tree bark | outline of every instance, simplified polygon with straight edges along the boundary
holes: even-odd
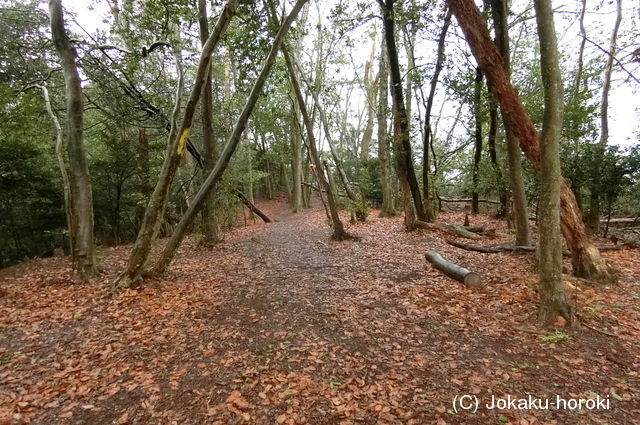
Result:
[[[408,230],[412,230],[414,226],[412,219],[412,210],[415,210],[418,219],[422,221],[426,220],[421,194],[414,168],[410,138],[407,112],[405,107],[400,68],[395,36],[394,0],[378,0],[382,10],[385,36],[391,79],[391,90],[393,102],[394,118],[394,162],[399,179],[402,191],[410,196],[404,196],[405,202],[405,225]]]
[[[81,82],[76,63],[77,53],[66,32],[62,7],[60,0],[49,0],[50,22],[53,42],[60,59],[65,81],[67,116],[66,120],[67,148],[70,168],[69,183],[71,228],[69,232],[73,239],[72,246],[72,259],[73,279],[77,281],[86,281],[97,273],[95,254],[93,204],[91,184],[83,137],[83,104]]]
[[[564,317],[570,325],[574,320],[573,307],[565,293],[562,278],[562,243],[560,225],[560,190],[561,172],[559,148],[559,141],[562,129],[563,113],[563,89],[559,61],[551,0],[534,0],[534,4],[540,45],[540,63],[544,95],[544,107],[543,125],[540,142],[540,185],[539,246],[539,275],[540,295],[539,318],[542,323],[550,323],[558,316]]]
[[[437,269],[444,273],[445,275],[462,283],[470,287],[478,287],[482,284],[482,280],[479,274],[446,260],[438,253],[434,251],[426,251],[425,256],[426,260],[430,263]]]
[[[377,117],[378,158],[381,176],[382,199],[382,205],[379,213],[380,217],[392,217],[396,215],[392,190],[392,178],[390,154],[390,142],[387,130],[388,96],[388,86],[389,80],[387,55],[385,38],[383,36],[381,44],[379,70],[378,76],[379,90]]]
[[[232,132],[221,153],[215,166],[195,196],[190,206],[174,230],[161,255],[151,271],[160,275],[166,271],[174,256],[188,229],[209,193],[219,181],[239,143],[248,121],[251,116],[261,92],[275,62],[278,52],[288,30],[302,7],[309,0],[297,0],[290,13],[280,27],[265,61],[263,67],[252,88],[245,105],[235,124]]]
[[[505,134],[507,145],[507,156],[510,188],[513,200],[513,217],[516,233],[516,245],[530,245],[530,232],[528,220],[527,201],[524,187],[522,163],[521,160],[521,151],[518,144],[518,140],[513,131],[506,123],[505,111],[502,108],[502,120],[505,127]],[[496,40],[496,44],[502,57],[503,65],[507,80],[509,79],[510,71],[510,53],[507,15],[508,11],[507,0],[491,0]]]
[[[141,274],[151,251],[151,244],[161,213],[165,209],[170,186],[185,151],[196,107],[206,83],[206,79],[209,74],[212,54],[235,12],[239,0],[229,0],[225,5],[214,29],[204,46],[201,53],[194,85],[184,111],[182,123],[178,132],[175,118],[179,110],[182,81],[179,81],[178,92],[176,99],[166,154],[158,181],[147,206],[140,230],[129,258],[127,269],[114,283],[121,288],[136,285],[141,279]],[[178,59],[176,65],[180,66]]]
[[[213,98],[212,86],[211,65],[209,65],[209,69],[206,73],[205,79],[205,83],[203,87],[201,113],[202,119],[203,145],[204,166],[203,171],[204,175],[208,175],[215,165],[217,159],[216,144],[213,128],[213,116],[212,112]],[[216,198],[214,193],[210,193],[205,202],[201,211],[202,223],[203,243],[210,244],[220,241],[220,228],[218,216],[215,212],[215,202]],[[207,0],[198,0],[198,18],[201,44],[203,49],[209,36],[208,18],[207,9]]]
[[[479,196],[478,192],[479,178],[479,168],[482,152],[483,139],[482,130],[482,109],[481,105],[482,99],[482,86],[483,76],[480,67],[476,67],[476,73],[474,83],[474,108],[475,124],[474,143],[473,173],[472,177],[473,181],[472,195],[471,212],[477,214],[479,211]]]
[[[489,88],[501,106],[505,124],[518,139],[522,148],[537,174],[541,174],[540,149],[537,131],[509,81],[502,58],[496,47],[491,40],[489,32],[480,12],[471,0],[447,0],[463,31],[473,54],[484,72]],[[576,276],[607,283],[617,281],[617,275],[601,256],[598,250],[589,239],[574,196],[565,180],[561,178],[560,184],[561,196],[561,218],[562,232],[568,247],[572,252],[573,271]]]

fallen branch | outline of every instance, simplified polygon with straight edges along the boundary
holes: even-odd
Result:
[[[481,236],[477,234],[467,230],[462,226],[447,223],[439,222],[435,222],[431,223],[418,220],[416,220],[414,225],[418,228],[429,230],[439,230],[454,234],[458,236],[470,239],[477,240],[481,239]]]
[[[477,225],[463,225],[465,226],[461,226],[466,230],[480,235],[487,236],[493,236],[497,233],[495,228],[490,228],[488,229],[483,226]]]
[[[599,329],[586,324],[587,323],[581,322],[581,325],[589,329],[601,334],[612,337],[618,338],[618,335]]]
[[[265,223],[270,223],[273,221],[254,204],[242,193],[240,191],[236,191],[236,194],[241,201],[254,213],[260,217]]]
[[[426,260],[430,263],[437,269],[444,273],[445,275],[458,281],[470,287],[477,287],[481,285],[482,281],[481,276],[477,273],[445,260],[441,255],[434,251],[426,251],[425,256]]]
[[[443,202],[452,203],[471,203],[473,199],[449,199],[441,198],[442,203]],[[478,202],[482,203],[486,203],[500,205],[500,202],[498,201],[486,199],[479,199]]]
[[[494,253],[503,252],[504,250],[499,247],[493,246],[487,246],[489,247],[481,246],[477,246],[465,244],[451,239],[447,239],[447,243],[451,245],[462,249],[484,253]]]

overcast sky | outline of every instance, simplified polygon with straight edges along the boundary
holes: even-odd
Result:
[[[640,113],[640,88],[634,81],[626,81],[626,74],[616,66],[610,99],[610,143],[626,146],[638,140],[640,129],[638,117]],[[556,28],[560,47],[566,55],[576,54],[579,43],[579,35],[578,16],[575,12],[579,11],[580,4],[579,0],[571,0],[562,2],[554,1],[554,7],[563,13],[556,14]],[[610,32],[615,19],[615,2],[605,2],[604,6],[600,10],[589,9],[585,21],[589,38],[596,40],[603,47],[608,49]],[[88,4],[93,2],[73,2],[67,1],[65,6],[72,9],[78,15],[79,21],[85,30],[94,31],[99,28],[105,29],[104,20],[108,18],[108,8],[105,1],[96,1],[96,10],[90,10]],[[638,25],[637,11],[638,5],[626,0],[622,3],[625,7],[621,29],[621,35],[627,34],[634,25]],[[512,5],[514,13],[521,11],[528,2],[523,0],[514,0]],[[586,55],[604,54],[594,46],[587,43]],[[369,53],[369,47],[361,49],[361,60],[363,64]],[[599,3],[589,0],[588,4],[592,7]],[[329,10],[324,1],[321,10]],[[361,98],[364,102],[364,97],[357,96],[354,100]],[[312,6],[312,16],[316,8]],[[348,68],[347,72],[354,72]],[[439,110],[434,106],[434,111]]]

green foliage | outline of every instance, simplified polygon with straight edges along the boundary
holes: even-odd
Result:
[[[37,141],[11,137],[3,133],[0,137],[0,266],[6,266],[26,256],[30,257],[43,255],[64,244],[65,219],[61,186],[54,172],[55,167],[46,145],[38,145]]]

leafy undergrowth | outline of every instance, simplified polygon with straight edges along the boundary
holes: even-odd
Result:
[[[566,285],[584,326],[570,330],[548,331],[535,327],[537,296],[532,253],[483,254],[459,249],[446,244],[447,234],[431,231],[404,232],[401,218],[379,219],[374,212],[368,222],[351,226],[348,231],[361,237],[360,241],[332,242],[323,210],[316,208],[294,216],[283,202],[271,201],[260,206],[279,221],[268,225],[258,222],[227,232],[225,241],[207,249],[188,239],[164,280],[148,280],[141,289],[112,294],[108,284],[124,266],[129,246],[104,249],[101,254],[102,274],[91,284],[71,285],[68,260],[57,258],[27,261],[0,274],[0,423],[75,424],[493,424],[630,424],[640,422],[640,282],[640,251],[630,249],[603,253],[623,274],[620,286],[596,287],[566,276]],[[609,400],[609,410],[489,410],[483,404],[505,396],[519,397],[592,399],[598,395]],[[472,291],[427,265],[423,254],[428,248],[483,275],[485,285]],[[504,224],[485,216],[475,216],[471,222],[497,228],[497,235],[480,243],[498,243],[508,240]],[[452,409],[455,396],[474,394],[481,403],[476,413]],[[462,224],[463,214],[447,213],[442,219]]]

